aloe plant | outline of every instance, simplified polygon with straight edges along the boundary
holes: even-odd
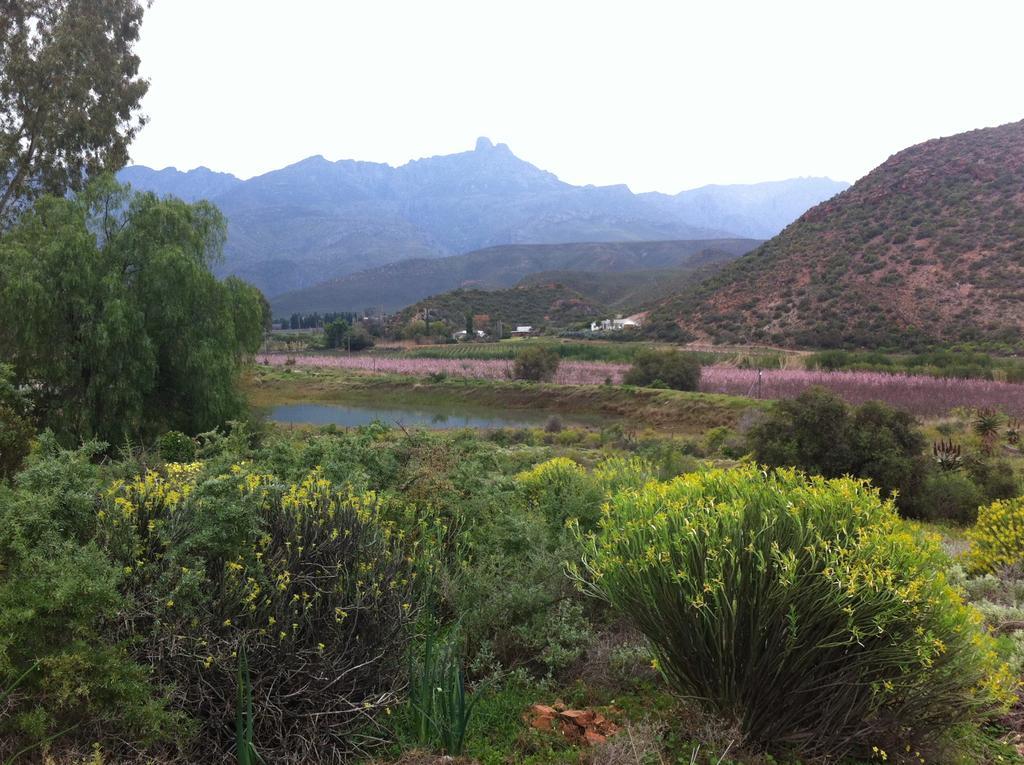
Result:
[[[955,471],[960,469],[963,465],[963,460],[960,445],[954,444],[951,440],[945,441],[940,440],[939,442],[933,444],[933,455],[935,460],[938,464],[939,468],[945,471]]]
[[[1002,423],[1002,416],[996,409],[989,407],[977,409],[972,428],[981,440],[983,452],[990,453],[994,448],[999,436],[999,430]]]
[[[1006,433],[1006,440],[1010,445],[1017,446],[1021,443],[1021,436],[1022,424],[1020,420],[1015,419],[1008,422]]]

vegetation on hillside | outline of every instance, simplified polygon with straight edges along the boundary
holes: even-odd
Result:
[[[395,316],[393,324],[400,327],[412,321],[424,322],[424,316],[432,322],[438,322],[452,332],[471,328],[494,334],[498,331],[498,323],[502,324],[502,334],[506,336],[519,325],[531,326],[536,329],[543,326],[562,327],[583,323],[604,317],[606,309],[560,284],[550,283],[500,290],[459,289],[428,298],[406,308]],[[488,317],[484,323],[472,317]]]
[[[1020,350],[1024,311],[1019,297],[1024,286],[1024,267],[1018,254],[1024,237],[1024,208],[1017,179],[1024,170],[1024,121],[929,141],[898,153],[840,195],[813,208],[775,238],[731,264],[708,281],[658,305],[648,326],[666,331],[676,326],[687,337],[707,337],[717,342],[768,342],[785,346],[915,349],[961,341]]]
[[[275,315],[285,315],[296,311],[377,310],[395,311],[432,295],[460,288],[507,289],[516,286],[524,277],[546,271],[593,272],[614,274],[670,270],[681,273],[696,273],[733,259],[757,246],[760,241],[747,239],[687,240],[604,242],[571,242],[560,244],[522,244],[497,246],[442,258],[411,258],[360,271],[273,298]],[[572,289],[578,289],[570,278],[566,282]],[[605,303],[598,294],[591,298]],[[582,294],[591,295],[590,290],[582,289]]]

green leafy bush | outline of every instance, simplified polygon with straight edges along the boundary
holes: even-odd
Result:
[[[585,586],[620,609],[649,638],[661,669],[677,692],[700,699],[726,720],[736,720],[747,742],[776,749],[793,747],[809,755],[871,757],[873,747],[898,751],[919,749],[937,739],[954,723],[981,722],[1003,709],[1012,697],[1012,679],[996,656],[992,641],[977,625],[978,618],[944,577],[945,558],[937,542],[899,520],[892,506],[860,480],[808,478],[788,469],[766,474],[751,466],[693,474],[613,496],[605,508],[599,532],[587,542],[583,568],[578,574]]]
[[[642,349],[635,354],[632,367],[628,370],[624,378],[624,383],[631,385],[655,387],[665,387],[676,390],[691,391],[697,390],[701,376],[701,362],[695,357],[675,351],[661,351]]]
[[[899,491],[899,507],[913,513],[925,474],[924,439],[911,415],[878,402],[870,402],[858,407],[850,407],[831,391],[821,387],[812,387],[794,399],[775,402],[766,418],[752,427],[747,434],[749,448],[758,462],[774,467],[794,467],[809,473],[834,479],[846,475],[869,479],[887,496]]]
[[[0,486],[0,636],[0,688],[11,688],[16,678],[23,676],[15,693],[10,695],[0,709],[0,759],[5,759],[22,747],[68,730],[85,740],[122,738],[143,745],[183,738],[189,731],[188,721],[168,708],[166,696],[152,680],[149,668],[135,660],[129,638],[113,627],[129,604],[121,590],[122,572],[90,539],[95,525],[95,493],[99,485],[97,470],[90,460],[101,447],[93,443],[74,451],[59,450],[51,433],[44,433],[25,470],[17,478],[15,490]]]
[[[13,368],[6,364],[0,363],[0,479],[13,475],[19,468],[29,452],[30,442],[35,433],[35,429],[30,417],[30,404],[27,394],[13,383]]]
[[[190,437],[179,431],[168,431],[161,436],[158,446],[161,458],[167,462],[183,463],[192,461],[195,457],[196,451],[196,444]]]
[[[557,372],[561,359],[558,353],[553,349],[537,345],[525,348],[516,355],[513,370],[513,378],[518,379],[539,382],[552,380]]]
[[[985,496],[976,484],[966,475],[960,472],[939,470],[927,476],[921,493],[914,504],[916,510],[915,516],[928,521],[944,521],[967,525],[974,522],[977,517],[978,507],[985,502]]]

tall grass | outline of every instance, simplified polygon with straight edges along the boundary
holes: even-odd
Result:
[[[236,702],[236,758],[239,765],[255,765],[265,763],[254,746],[254,733],[253,692],[244,642],[238,648],[238,666],[236,674],[237,685]]]
[[[410,663],[409,705],[417,743],[420,747],[439,748],[449,755],[458,756],[463,753],[468,725],[478,696],[470,697],[466,690],[466,680],[460,655],[452,638],[440,640],[432,629],[424,639],[422,654]]]

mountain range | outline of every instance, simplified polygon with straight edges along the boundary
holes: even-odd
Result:
[[[1024,351],[1024,125],[1023,121],[924,142],[897,153],[841,194],[810,209],[782,233],[726,266],[711,278],[659,303],[650,313],[648,325],[661,332],[674,327],[679,336],[723,342],[765,342],[789,346],[824,347],[911,348],[966,342]]]
[[[627,186],[573,186],[515,156],[507,146],[481,137],[472,151],[415,160],[399,167],[351,160],[329,161],[318,155],[247,180],[201,167],[187,172],[130,165],[118,177],[137,189],[178,196],[188,201],[208,198],[226,214],[229,229],[221,273],[242,276],[272,297],[376,266],[414,258],[431,260],[498,245],[536,243],[619,242],[772,236],[810,206],[846,188],[847,184],[818,177],[743,186],[709,186],[676,194],[632,193]],[[356,301],[358,305],[379,303],[367,292]]]

